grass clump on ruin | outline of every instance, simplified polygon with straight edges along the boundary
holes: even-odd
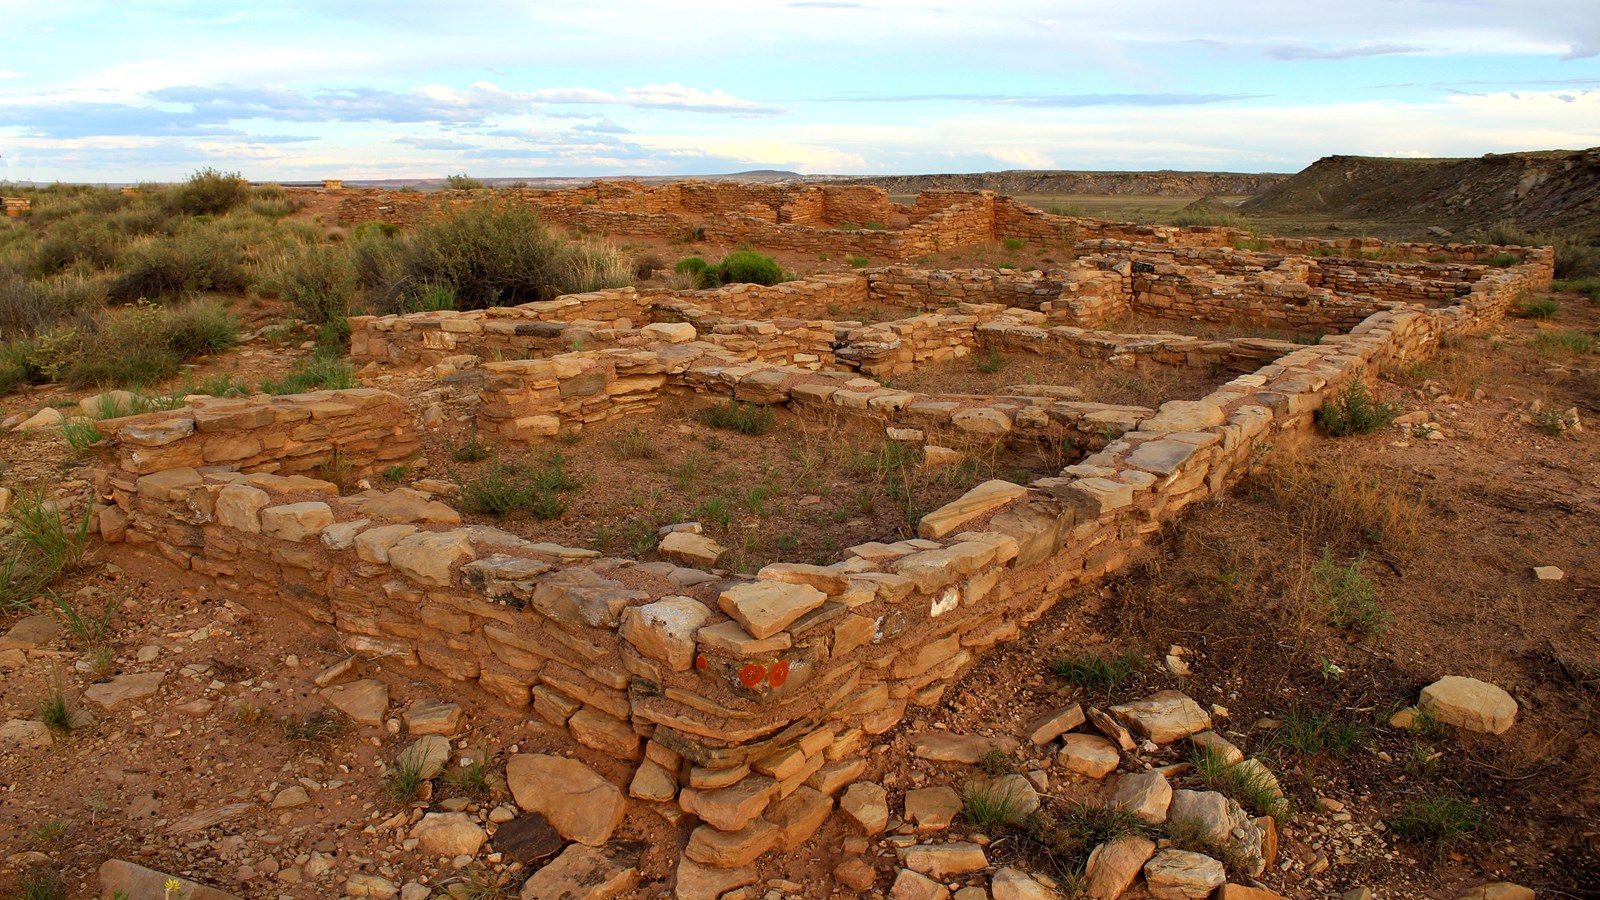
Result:
[[[1591,335],[1571,329],[1556,331],[1539,331],[1531,338],[1531,345],[1540,355],[1588,355],[1596,352],[1595,338]]]
[[[1292,806],[1265,764],[1250,765],[1231,763],[1220,753],[1205,747],[1197,747],[1192,759],[1195,770],[1209,789],[1221,792],[1257,814],[1269,816],[1284,824],[1292,814]]]
[[[1316,419],[1330,436],[1339,437],[1377,432],[1389,426],[1400,413],[1397,405],[1375,398],[1366,384],[1358,379],[1352,381],[1324,402],[1323,406],[1316,412]]]
[[[1487,818],[1480,808],[1461,798],[1449,795],[1436,795],[1415,800],[1407,804],[1390,823],[1393,833],[1400,838],[1422,846],[1435,854],[1442,854],[1464,839],[1484,836],[1490,833]]]
[[[329,709],[321,709],[304,716],[292,714],[282,719],[279,724],[280,729],[286,739],[296,743],[319,744],[326,744],[331,742],[344,732],[345,724],[336,711]]]
[[[1362,554],[1343,566],[1334,561],[1331,548],[1325,547],[1322,555],[1310,573],[1310,587],[1314,601],[1323,610],[1329,624],[1335,628],[1346,629],[1365,636],[1381,634],[1386,628],[1391,616],[1377,600],[1375,585],[1361,571],[1366,556]]]
[[[1096,847],[1127,835],[1143,832],[1142,822],[1132,813],[1112,807],[1088,803],[1069,803],[1053,807],[1042,807],[1025,818],[1019,827],[1011,829],[1012,837],[1019,842],[1024,856],[1062,882],[1068,896],[1076,893],[1072,888],[1082,877],[1089,855]]]
[[[770,407],[729,400],[717,403],[708,408],[702,415],[703,421],[709,426],[753,436],[765,435],[771,432],[775,424],[775,414]]]
[[[457,480],[461,487],[460,500],[463,509],[468,512],[499,517],[519,512],[525,512],[537,519],[555,519],[564,514],[570,504],[572,494],[583,487],[582,480],[566,471],[566,460],[559,452],[551,452],[536,464],[495,460],[476,476]]]
[[[7,512],[9,530],[0,536],[0,612],[31,610],[33,600],[48,590],[59,577],[78,568],[83,562],[87,551],[90,519],[88,510],[78,517],[70,516],[57,501],[46,499],[42,491],[19,496]]]
[[[1108,694],[1133,675],[1143,661],[1137,653],[1127,651],[1115,656],[1106,656],[1089,653],[1072,653],[1058,657],[1050,665],[1052,671],[1059,677],[1071,684],[1086,690]]]
[[[340,390],[354,388],[357,384],[353,367],[347,362],[329,355],[319,353],[303,360],[291,371],[280,378],[264,380],[259,387],[262,393],[277,395],[297,394],[320,390]]]

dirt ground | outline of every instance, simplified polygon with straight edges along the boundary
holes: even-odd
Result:
[[[1297,900],[1327,897],[1359,884],[1386,898],[1454,898],[1467,886],[1503,877],[1538,889],[1540,897],[1600,897],[1600,656],[1595,545],[1600,539],[1600,439],[1593,430],[1546,435],[1529,409],[1577,410],[1587,426],[1600,416],[1598,358],[1535,349],[1540,330],[1600,331],[1600,307],[1569,295],[1554,321],[1515,320],[1448,350],[1431,364],[1392,371],[1381,392],[1441,426],[1436,440],[1422,428],[1310,443],[1297,461],[1285,455],[1224,497],[1197,507],[1100,589],[1063,601],[1019,640],[990,652],[939,707],[918,711],[872,759],[866,776],[888,786],[894,812],[906,787],[963,781],[969,772],[911,759],[909,737],[925,729],[1005,734],[1074,693],[1047,665],[1065,652],[1136,653],[1144,660],[1124,684],[1084,699],[1115,702],[1173,686],[1230,711],[1219,728],[1278,770],[1296,807],[1268,885]],[[0,896],[20,895],[26,879],[58,874],[72,897],[93,897],[94,869],[112,855],[209,882],[245,898],[331,897],[358,871],[435,887],[473,883],[475,897],[520,884],[517,862],[492,854],[459,868],[405,849],[406,806],[384,799],[384,767],[408,741],[391,730],[347,725],[317,736],[295,726],[322,706],[312,677],[344,655],[325,628],[288,617],[268,598],[218,596],[134,547],[101,548],[57,590],[90,613],[121,597],[103,649],[66,634],[0,675],[0,720],[33,718],[54,691],[92,716],[42,750],[0,751]],[[873,514],[832,521],[865,479],[846,464],[851,445],[832,441],[813,487],[775,475],[805,457],[807,436],[791,421],[762,438],[712,429],[681,413],[650,439],[655,456],[626,459],[627,421],[559,449],[596,484],[573,501],[573,519],[615,524],[616,552],[627,552],[627,523],[734,488],[745,492],[768,474],[795,524],[779,527],[732,493],[731,541],[744,529],[774,540],[793,532],[801,555],[894,532],[894,497],[874,493]],[[388,683],[396,711],[415,699],[449,698],[465,706],[468,724],[455,745],[460,756],[482,754],[497,771],[511,754],[568,746],[542,724],[470,689],[369,660],[359,669]],[[1522,706],[1516,726],[1504,736],[1414,735],[1387,726],[1388,714],[1442,674],[1471,675],[1506,687]],[[1342,566],[1358,559],[1388,620],[1379,634],[1332,627],[1313,592],[1312,572],[1324,549]],[[1449,794],[1481,809],[1489,830],[1436,852],[1392,837],[1389,822],[1413,799]],[[837,818],[795,854],[762,870],[805,886],[796,895],[827,897],[847,834]],[[58,441],[0,435],[9,486],[83,478]],[[663,896],[685,831],[636,804],[621,833],[650,843],[640,896]],[[1361,737],[1344,753],[1296,751],[1260,720],[1296,721],[1319,716],[1354,727]],[[85,689],[121,673],[165,671],[158,693],[108,710],[82,699]],[[292,344],[206,361],[203,372],[238,369],[253,378],[288,366]],[[440,779],[431,804],[489,808],[508,800],[493,782],[473,797]],[[444,467],[462,433],[447,429],[428,450],[434,467]],[[1159,663],[1173,644],[1184,646],[1193,674],[1180,679]],[[577,755],[619,783],[627,768],[587,750]],[[698,454],[707,463],[698,481],[679,491],[677,471]],[[273,809],[271,801],[298,784],[310,802]],[[1560,566],[1562,581],[1534,581],[1534,565]],[[893,878],[890,852],[881,857],[879,889]],[[582,545],[597,536],[589,524],[571,534]],[[1339,801],[1344,812],[1318,808],[1317,797]],[[1001,843],[991,855],[1026,854]]]

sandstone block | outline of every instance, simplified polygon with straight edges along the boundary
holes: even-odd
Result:
[[[687,671],[692,667],[695,651],[695,636],[711,614],[711,609],[691,597],[671,596],[652,603],[625,609],[621,615],[619,633],[643,655],[665,663],[674,671]]]
[[[301,542],[320,533],[322,529],[334,522],[334,515],[327,502],[307,501],[264,508],[260,514],[260,531],[265,535],[287,541]]]
[[[423,532],[402,539],[389,548],[389,562],[396,570],[422,584],[442,587],[451,585],[451,568],[455,563],[473,560],[476,555],[467,534],[463,529],[441,532]]]
[[[723,592],[719,598],[719,606],[753,637],[759,639],[771,637],[805,614],[822,605],[827,600],[824,593],[810,586],[767,581],[737,585]]]
[[[1471,731],[1489,734],[1502,734],[1513,726],[1518,710],[1518,704],[1508,693],[1498,686],[1472,678],[1460,676],[1447,676],[1424,688],[1418,706],[1438,721]]]
[[[240,484],[228,484],[218,492],[214,508],[214,514],[219,524],[248,533],[260,533],[262,529],[260,512],[271,499],[265,490]]]

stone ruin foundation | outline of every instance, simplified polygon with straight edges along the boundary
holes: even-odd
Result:
[[[649,416],[668,395],[772,405],[921,447],[930,460],[972,439],[1068,445],[1075,462],[1027,485],[988,480],[922,518],[915,537],[856,544],[829,565],[771,562],[752,576],[619,558],[463,522],[442,496],[409,488],[346,495],[316,474],[334,460],[359,476],[416,456],[422,427],[403,397],[369,388],[270,398],[194,398],[188,407],[100,423],[110,442],[96,474],[98,531],[105,540],[141,544],[227,593],[267,596],[334,635],[352,653],[477,689],[564,730],[577,745],[633,765],[631,796],[700,817],[684,854],[700,866],[739,866],[805,842],[865,767],[865,754],[915,706],[936,705],[988,647],[1011,640],[1064,596],[1109,574],[1186,506],[1229,488],[1254,458],[1304,439],[1326,397],[1392,361],[1425,358],[1445,338],[1493,324],[1517,298],[1551,281],[1552,251],[1514,248],[1518,263],[1498,269],[1474,261],[1508,247],[1387,247],[1396,254],[1451,260],[1425,263],[1314,255],[1314,242],[1271,241],[1265,251],[1234,250],[1224,234],[1167,228],[1164,240],[1083,239],[1070,266],[1043,273],[891,267],[780,284],[688,292],[612,290],[501,309],[352,318],[352,357],[374,369],[445,374],[482,369],[475,420],[479,435],[508,444],[537,443],[609,418]],[[1111,367],[1204,367],[1220,382],[1206,397],[1145,407],[1110,405],[1033,385],[989,395],[916,394],[877,380],[988,349],[1076,358]],[[867,189],[749,189],[747,206],[767,203],[778,223],[867,216],[853,205],[879,202]],[[659,190],[601,184],[577,211],[636,203],[651,217],[703,202],[694,185]],[[1120,333],[1110,328],[1130,314],[1181,323],[1230,323],[1275,329],[1291,339]],[[874,304],[911,313],[871,322]],[[1000,202],[983,194],[984,216],[999,223]]]

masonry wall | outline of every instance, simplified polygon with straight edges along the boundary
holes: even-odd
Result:
[[[1495,320],[1517,294],[1540,283],[1537,265],[1493,275],[1452,308],[1384,308],[1322,345],[1299,347],[1197,401],[1173,401],[1130,422],[1120,437],[1055,476],[1024,486],[990,481],[922,519],[917,540],[857,545],[830,566],[772,564],[750,579],[601,557],[589,550],[537,543],[491,529],[460,526],[448,506],[410,490],[339,497],[322,481],[181,466],[141,472],[119,463],[96,476],[102,499],[123,523],[107,537],[154,544],[172,563],[214,580],[224,591],[271,596],[333,628],[350,650],[479,687],[564,729],[587,748],[663,770],[672,788],[648,796],[704,818],[686,853],[709,864],[717,832],[734,832],[758,853],[779,844],[796,802],[821,803],[860,774],[869,737],[894,728],[910,705],[935,705],[985,648],[1014,637],[1068,591],[1112,572],[1186,505],[1224,490],[1265,443],[1280,446],[1308,433],[1325,395],[1393,360],[1423,357],[1446,335]],[[756,402],[958,421],[962,413],[875,384],[751,364],[685,368],[686,384]],[[493,364],[510,389],[579,397],[567,384],[665,379],[677,363],[640,352],[626,371],[563,370],[573,359]],[[108,425],[119,462],[158,424],[194,415],[183,412]],[[297,421],[314,421],[326,398],[308,397],[255,404]],[[387,402],[379,391],[350,397],[348,417]],[[1055,417],[1055,405],[1021,407]]]

